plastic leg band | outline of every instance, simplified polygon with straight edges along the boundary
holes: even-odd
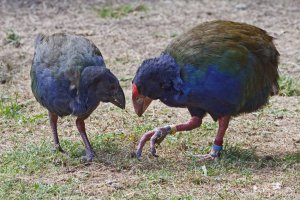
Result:
[[[213,157],[219,157],[221,154],[221,152],[223,148],[223,146],[218,146],[220,145],[213,144],[213,148],[212,146],[213,151],[210,155]]]

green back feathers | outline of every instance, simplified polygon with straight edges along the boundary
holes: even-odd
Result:
[[[277,82],[278,78],[278,64],[279,54],[273,43],[273,38],[263,30],[254,26],[243,23],[239,23],[227,21],[213,21],[201,24],[176,38],[168,45],[164,52],[169,54],[174,58],[181,68],[181,77],[184,81],[192,84],[203,81],[207,79],[207,69],[214,67],[225,76],[229,76],[240,81],[240,91],[242,95],[238,110],[245,112],[253,111],[266,103],[270,94],[276,90],[278,86]],[[225,84],[217,82],[215,84]],[[203,87],[201,84],[197,87]],[[219,98],[222,99],[221,95]]]
[[[278,57],[279,55],[272,41],[272,37],[268,35],[264,30],[247,24],[227,21],[213,21],[211,22],[207,22],[199,25],[189,31],[174,39],[168,46],[165,51],[175,58],[176,62],[182,67],[186,65],[192,65],[198,68],[205,68],[213,64],[218,64],[223,71],[231,72],[237,72],[242,68],[246,66],[249,61],[249,55],[252,54],[257,61],[262,64],[257,66],[258,70],[262,72],[266,72],[275,79],[279,78],[277,74]]]

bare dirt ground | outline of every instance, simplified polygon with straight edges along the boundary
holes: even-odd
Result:
[[[202,146],[209,148],[213,139],[216,126],[208,116],[205,120],[206,124],[213,126],[181,134],[168,140],[159,150],[160,158],[154,159],[145,155],[141,163],[130,157],[135,147],[137,139],[143,132],[157,126],[186,121],[190,117],[185,109],[171,109],[156,101],[148,110],[145,116],[141,118],[135,116],[130,99],[131,79],[142,60],[146,58],[157,56],[175,36],[202,22],[218,19],[246,22],[267,30],[275,39],[275,43],[280,53],[280,73],[299,83],[300,77],[300,0],[246,1],[241,0],[161,1],[103,1],[99,0],[51,1],[34,0],[30,1],[0,0],[0,98],[5,99],[16,98],[17,104],[21,105],[20,113],[25,119],[39,116],[37,120],[29,121],[6,117],[0,113],[0,166],[2,170],[0,174],[0,198],[33,198],[110,199],[280,199],[300,199],[300,96],[280,96],[272,97],[268,106],[264,109],[255,113],[240,116],[233,119],[226,136],[226,141],[229,147],[223,161],[211,164],[199,165],[187,155]],[[101,104],[87,121],[87,129],[97,153],[97,159],[90,167],[76,162],[84,151],[72,117],[60,120],[59,129],[60,135],[68,151],[74,151],[76,155],[58,164],[53,162],[51,148],[52,140],[45,110],[35,100],[31,92],[29,74],[33,52],[33,42],[36,35],[40,33],[66,32],[84,35],[95,43],[103,54],[106,64],[121,81],[127,100],[126,110],[122,111],[108,104]],[[106,6],[117,6],[129,3],[135,5],[143,4],[147,7],[147,11],[129,13],[119,18],[101,18],[95,8]],[[41,159],[42,164],[35,164],[31,172],[20,170],[31,167],[16,161],[19,151],[31,153],[37,162]],[[21,37],[19,45],[6,44],[7,30],[12,30]],[[237,158],[231,159],[230,152],[242,157],[249,153],[250,157],[241,161]],[[44,147],[49,149],[45,153],[38,153]],[[55,192],[49,189],[40,190],[41,185],[45,188],[51,187]],[[107,133],[107,138],[97,138]],[[241,147],[235,151],[235,146]],[[207,167],[208,174],[204,173]]]

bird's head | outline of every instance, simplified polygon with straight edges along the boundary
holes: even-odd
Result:
[[[134,78],[132,82],[132,100],[135,111],[138,116],[141,116],[145,111],[152,101],[152,100],[159,99],[165,102],[170,98],[177,94],[182,93],[181,89],[182,81],[180,78],[180,71],[178,66],[175,61],[170,55],[166,54],[162,54],[160,57],[151,59],[145,60],[142,64],[138,69]]]
[[[89,67],[82,72],[82,80],[86,80],[86,82],[87,88],[91,88],[92,96],[94,96],[98,99],[103,102],[109,102],[123,109],[125,108],[125,98],[124,93],[120,85],[118,80],[110,70],[104,67],[92,66],[94,67]]]

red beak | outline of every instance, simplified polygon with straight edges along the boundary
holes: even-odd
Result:
[[[134,83],[133,85],[132,90],[132,100],[134,108],[134,109],[136,113],[140,118],[152,101],[152,99],[150,98],[139,94],[137,87]]]

